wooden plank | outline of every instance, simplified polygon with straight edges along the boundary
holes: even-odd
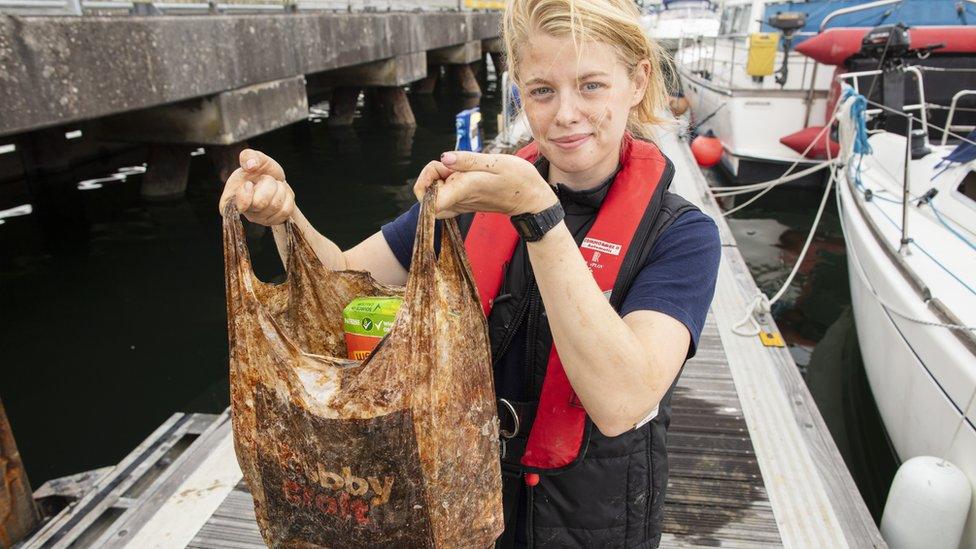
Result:
[[[231,491],[212,517],[200,530],[187,547],[196,549],[262,549],[266,547],[257,525],[253,509],[253,501],[243,482],[236,489]]]
[[[733,333],[730,328],[741,319],[748,303],[758,291],[725,221],[686,145],[671,133],[661,137],[662,149],[676,165],[675,190],[699,206],[716,220],[723,243],[723,255],[713,308],[724,347],[728,354],[731,373],[739,393],[751,437],[784,542],[789,545],[831,547],[885,545],[787,349],[762,347],[757,338],[746,338]],[[776,329],[773,320],[768,318],[764,321]]]
[[[671,466],[661,547],[776,547],[781,545],[780,535],[761,475],[715,321],[710,313],[703,330],[696,356],[686,364],[672,402],[672,422],[668,437]]]

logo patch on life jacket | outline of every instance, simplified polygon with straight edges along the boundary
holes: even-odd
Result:
[[[620,244],[616,244],[593,238],[585,237],[581,245],[581,248],[591,249],[596,251],[613,255],[619,255],[622,248]]]

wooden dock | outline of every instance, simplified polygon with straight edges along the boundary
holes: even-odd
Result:
[[[687,363],[673,398],[673,420],[669,434],[671,472],[661,547],[881,547],[885,546],[787,349],[764,346],[758,337],[742,337],[731,331],[758,291],[725,221],[686,145],[672,134],[661,138],[661,147],[676,165],[676,175],[672,189],[694,202],[717,221],[724,246],[715,299],[695,358]],[[234,457],[231,430],[226,413],[218,418],[176,415],[97,484],[95,489],[46,525],[25,547],[179,547],[240,549],[265,547],[254,519],[253,505]],[[196,424],[196,439],[175,456],[177,434],[189,432],[185,424]],[[155,477],[133,496],[130,487],[140,482],[134,472],[156,468]],[[772,318],[761,318],[765,330],[776,331]]]

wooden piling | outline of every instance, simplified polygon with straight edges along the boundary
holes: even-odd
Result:
[[[481,91],[480,86],[474,74],[471,64],[466,64],[450,65],[450,73],[459,93],[465,96],[472,97],[481,96]]]
[[[147,200],[170,200],[182,197],[186,190],[189,172],[191,146],[179,145],[160,144],[151,146],[148,169],[142,185],[141,192],[142,197]]]
[[[506,69],[504,61],[504,57],[502,52],[488,52],[491,60],[497,77],[500,80],[502,74]]]
[[[337,87],[333,91],[330,107],[329,116],[326,122],[329,126],[347,126],[352,124],[354,117],[358,100],[361,90],[357,87]]]
[[[3,473],[3,483],[0,487],[0,548],[7,549],[30,533],[39,524],[40,516],[33,500],[31,488],[13,436],[12,430],[6,415],[2,400],[0,400],[0,469]]]
[[[437,84],[441,69],[441,66],[428,66],[427,77],[413,83],[410,88],[411,93],[418,94],[428,95],[433,93]]]
[[[240,155],[242,151],[248,147],[246,142],[239,142],[229,145],[224,145],[209,147],[208,150],[211,162],[220,182],[226,182],[232,173],[240,167]]]
[[[400,87],[377,87],[367,90],[368,103],[375,111],[383,124],[393,127],[409,127],[416,126],[416,120],[411,108],[406,92]]]

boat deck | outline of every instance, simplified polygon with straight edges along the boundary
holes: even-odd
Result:
[[[684,142],[666,135],[660,146],[676,165],[676,175],[672,189],[696,203],[718,222],[723,244],[723,256],[715,299],[696,354],[684,369],[673,399],[673,419],[669,434],[671,473],[667,499],[662,547],[881,547],[885,546],[787,349],[766,346],[756,337],[737,336],[732,330],[758,291],[731,234]],[[67,508],[24,545],[28,547],[179,547],[243,549],[265,547],[254,519],[253,505],[235,459],[227,412],[218,417],[176,414],[75,504]],[[762,320],[765,330],[777,331],[771,317]]]

